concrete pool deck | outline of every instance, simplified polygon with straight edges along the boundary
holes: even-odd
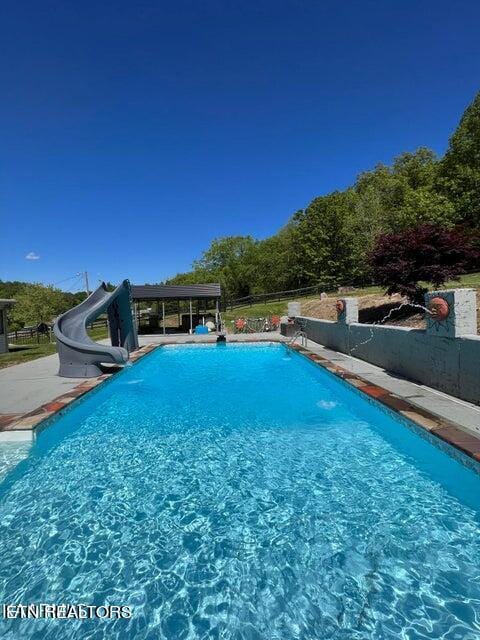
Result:
[[[308,339],[305,349],[295,344],[296,349],[308,357],[385,405],[412,420],[428,431],[450,433],[450,443],[480,460],[480,407],[400,377],[359,359],[326,348]],[[58,357],[54,355],[0,370],[0,439],[14,439],[14,431],[17,435],[32,438],[36,425],[65,407],[69,403],[112,376],[108,373],[94,379],[66,379],[57,376]],[[203,343],[215,343],[216,335],[173,335],[140,335],[140,351],[132,354],[135,361],[159,345]],[[228,342],[289,341],[277,332],[253,334],[234,334],[227,337]],[[456,426],[461,431],[454,433]]]
[[[0,369],[0,414],[20,414],[33,410],[41,404],[50,401],[54,398],[75,388],[84,379],[74,378],[61,378],[57,376],[59,364],[57,353],[27,362]]]

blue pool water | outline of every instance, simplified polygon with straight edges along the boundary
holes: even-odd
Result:
[[[119,375],[41,433],[26,459],[8,472],[0,487],[0,603],[113,604],[133,607],[131,620],[78,621],[58,620],[0,620],[0,637],[7,639],[172,639],[292,640],[475,639],[480,633],[480,476],[403,425],[315,365],[277,345],[245,346],[164,347]]]

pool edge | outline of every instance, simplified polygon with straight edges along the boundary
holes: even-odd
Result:
[[[412,424],[421,436],[426,436],[428,440],[435,444],[446,445],[454,451],[460,452],[462,458],[460,462],[473,461],[476,469],[480,462],[480,439],[468,432],[463,430],[451,421],[440,417],[414,404],[379,385],[372,383],[358,374],[353,373],[336,364],[327,358],[315,353],[308,348],[294,343],[289,347],[301,356],[314,364],[319,366],[328,373],[341,380],[367,400],[401,421],[407,428]],[[469,457],[464,460],[465,456]]]
[[[123,373],[126,368],[121,368],[113,371],[104,373],[99,376],[87,379],[77,385],[72,389],[30,411],[20,414],[14,414],[14,418],[8,423],[2,425],[0,432],[0,443],[2,439],[2,434],[9,434],[30,432],[33,439],[55,420],[109,382]],[[130,354],[129,362],[133,364],[151,354],[161,346],[156,344],[146,344]]]
[[[355,391],[375,405],[397,418],[408,427],[412,425],[431,441],[445,444],[479,464],[480,460],[480,439],[448,420],[419,407],[379,385],[373,384],[361,376],[341,367],[325,357],[315,353],[307,347],[296,344],[290,345],[273,335],[266,339],[241,340],[241,344],[272,342],[292,349],[298,354],[342,381]],[[0,433],[0,442],[2,433],[11,435],[15,432],[30,432],[33,438],[64,413],[107,383],[120,375],[125,369],[121,369],[110,373],[105,373],[95,378],[90,378],[63,394],[29,412],[12,416],[12,421],[2,426]],[[166,345],[150,343],[141,347],[130,355],[130,362],[134,363]],[[202,345],[202,341],[173,342],[168,344],[182,346],[190,346],[194,343]]]

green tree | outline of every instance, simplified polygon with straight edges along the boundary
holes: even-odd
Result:
[[[257,243],[251,236],[229,236],[213,240],[210,246],[202,255],[200,259],[193,264],[194,271],[211,274],[222,285],[227,296],[235,298],[250,295],[255,275],[255,251]]]
[[[256,247],[254,258],[255,266],[254,279],[252,285],[253,293],[273,292],[300,287],[302,283],[301,278],[295,267],[295,237],[294,224],[290,222],[273,236],[259,242]]]
[[[390,166],[379,164],[374,169],[360,174],[352,187],[342,192],[338,191],[316,198],[303,210],[297,212],[289,223],[275,235],[262,241],[256,241],[248,235],[215,239],[189,273],[177,275],[171,282],[220,282],[228,297],[233,297],[323,283],[332,286],[342,283],[368,281],[372,274],[368,258],[379,235],[404,232],[421,225],[433,225],[441,229],[450,229],[462,222],[480,230],[480,93],[465,113],[443,160],[439,160],[433,151],[424,147],[398,155]]]
[[[363,220],[366,221],[371,232],[370,243],[381,232],[397,232],[422,223],[439,224],[443,226],[451,226],[458,220],[455,210],[447,195],[438,192],[436,185],[439,163],[434,152],[426,148],[422,147],[412,153],[408,151],[395,158],[392,167],[380,164],[372,171],[362,173],[356,181],[355,190],[358,196],[357,210],[361,211]]]
[[[50,322],[58,315],[66,310],[65,300],[63,292],[51,286],[45,286],[41,284],[26,284],[15,297],[16,303],[9,314],[12,328],[18,328],[31,325],[36,325],[42,322]]]
[[[355,194],[351,189],[344,192],[338,191],[315,199],[306,209],[298,212],[294,215],[295,228],[296,268],[304,285],[323,283],[327,285],[336,286],[340,283],[358,278],[361,274],[363,267],[358,255],[359,245],[356,240],[354,220],[355,214]]]
[[[218,282],[217,274],[211,273],[202,269],[197,269],[192,271],[177,274],[173,277],[166,280],[166,284],[170,284],[172,285],[176,284],[180,285],[201,284],[214,283]]]
[[[456,130],[450,139],[449,146],[440,166],[438,185],[440,191],[450,199],[459,217],[460,221],[475,229],[480,229],[480,91],[464,113]]]

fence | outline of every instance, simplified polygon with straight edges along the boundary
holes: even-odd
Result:
[[[25,345],[32,344],[43,344],[51,342],[55,342],[55,337],[53,331],[53,325],[44,325],[43,330],[38,328],[37,326],[27,327],[14,331],[8,333],[8,343],[11,344]],[[88,324],[88,329],[103,328],[108,328],[108,322],[106,318],[100,318]]]
[[[379,285],[372,280],[364,279],[359,279],[358,281],[347,283],[336,282],[330,281],[306,287],[269,293],[250,295],[236,299],[224,301],[225,310],[232,310],[239,307],[251,306],[255,304],[270,302],[281,301],[288,298],[298,298],[319,295],[323,292],[332,293],[332,292],[345,293],[353,292],[357,289],[361,289]],[[468,281],[461,285],[457,282],[451,282],[446,284],[446,288],[452,288],[460,286],[474,287],[477,288],[480,286],[480,278],[471,280],[470,276],[475,276],[479,273],[476,271],[463,274],[462,278],[468,278]]]
[[[35,327],[28,327],[8,333],[8,344],[33,344],[48,343],[53,341],[53,333],[50,328],[45,331],[40,331]]]
[[[313,295],[320,295],[323,291],[328,292],[337,291],[338,287],[331,284],[322,283],[315,285],[301,288],[262,294],[251,295],[226,302],[226,308],[232,310],[239,307],[250,306],[254,304],[279,301],[289,298],[307,297]],[[353,289],[355,288],[351,285],[345,288]],[[370,282],[368,285],[356,285],[359,286],[369,286]]]

